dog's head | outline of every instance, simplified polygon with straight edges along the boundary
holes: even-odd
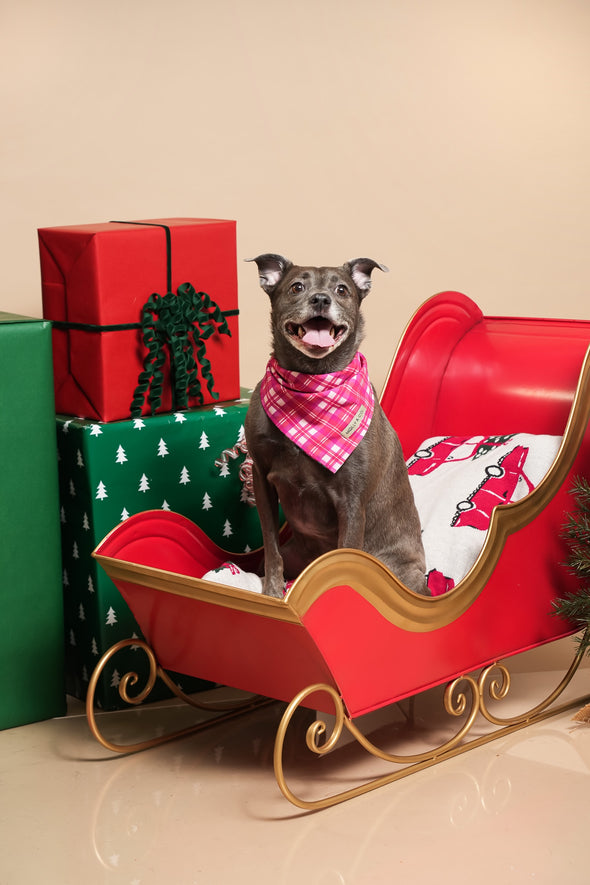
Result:
[[[360,310],[362,301],[371,288],[371,273],[376,268],[386,272],[388,268],[371,259],[360,258],[347,262],[340,267],[308,267],[298,266],[282,256],[275,254],[263,254],[254,259],[258,267],[260,284],[270,297],[274,354],[280,365],[287,369],[308,373],[325,373],[341,370],[351,361],[362,339],[363,321]]]

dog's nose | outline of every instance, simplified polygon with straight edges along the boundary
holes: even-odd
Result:
[[[326,293],[321,292],[317,292],[312,295],[310,299],[310,303],[315,307],[320,309],[324,309],[330,306],[331,302],[331,297]]]

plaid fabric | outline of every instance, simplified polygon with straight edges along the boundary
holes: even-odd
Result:
[[[366,359],[358,351],[350,364],[340,372],[321,374],[308,374],[284,370],[272,356],[269,361],[261,386],[261,399],[264,410],[275,426],[308,455],[334,473],[339,469],[365,435],[373,415],[374,403],[374,391],[369,380]]]

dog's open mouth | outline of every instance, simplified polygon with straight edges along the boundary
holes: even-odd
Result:
[[[326,349],[336,346],[346,334],[347,326],[333,324],[329,319],[322,317],[317,317],[307,320],[305,323],[299,324],[291,322],[287,323],[286,328],[287,333],[291,338],[296,338],[302,343],[310,347]]]

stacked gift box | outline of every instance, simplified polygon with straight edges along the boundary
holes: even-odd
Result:
[[[248,504],[238,476],[239,462],[229,459],[217,467],[222,452],[240,445],[248,402],[239,385],[238,319],[235,221],[178,218],[49,228],[39,230],[44,316],[53,323],[53,363],[57,420],[67,691],[84,699],[94,665],[116,641],[142,635],[122,597],[91,556],[95,547],[120,521],[139,511],[164,508],[179,512],[196,522],[217,544],[232,553],[252,549],[262,544],[257,512]],[[96,700],[106,710],[123,706],[117,689],[122,676],[133,669],[143,680],[148,662],[131,646],[111,658],[96,688]],[[177,680],[185,692],[203,688],[206,684],[180,675]]]
[[[0,445],[4,464],[0,476],[0,516],[2,539],[0,546],[0,607],[3,627],[0,645],[0,729],[65,714],[63,609],[60,570],[60,552],[57,467],[55,459],[55,434],[51,361],[51,328],[49,322],[0,312]]]

